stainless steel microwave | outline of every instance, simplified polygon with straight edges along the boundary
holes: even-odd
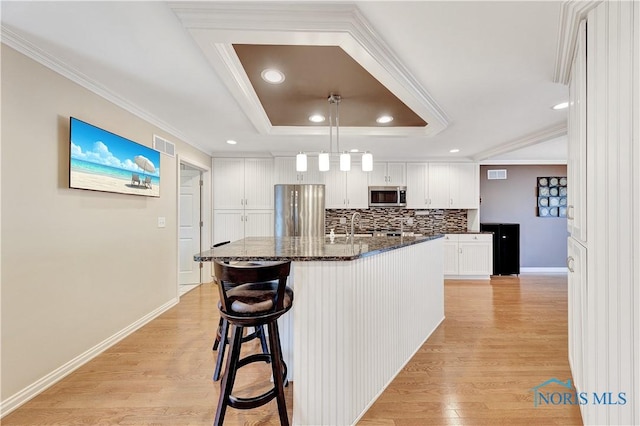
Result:
[[[406,186],[369,186],[369,207],[402,207],[406,206]]]

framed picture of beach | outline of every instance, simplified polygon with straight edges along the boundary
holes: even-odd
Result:
[[[82,121],[71,116],[70,121],[70,153],[69,184],[70,188],[156,197],[160,197],[160,152]]]

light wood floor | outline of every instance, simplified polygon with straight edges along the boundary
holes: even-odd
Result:
[[[522,277],[495,278],[491,282],[473,281],[447,281],[445,287],[446,319],[365,415],[359,425],[525,425],[582,424],[577,406],[558,406],[534,408],[531,388],[553,377],[564,381],[571,377],[567,360],[567,318],[566,276]],[[3,425],[211,425],[216,408],[219,385],[211,381],[215,353],[210,350],[218,319],[216,307],[217,293],[214,285],[206,284],[185,294],[178,305],[1,420]],[[228,409],[225,425],[258,425],[279,424],[275,400],[261,408],[247,411]],[[261,388],[256,383],[269,383],[268,366],[252,365],[241,369],[236,393],[258,393]],[[259,350],[255,341],[243,346],[246,350]],[[290,417],[292,404],[290,387],[287,392]],[[384,356],[384,341],[381,335],[380,350]]]

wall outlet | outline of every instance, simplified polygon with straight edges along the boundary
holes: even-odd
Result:
[[[165,228],[166,224],[166,218],[164,217],[158,217],[157,222],[158,229],[159,228]]]
[[[413,217],[412,219],[411,217],[407,219],[406,222],[407,225],[413,225],[414,221],[413,222]]]
[[[345,217],[341,217],[340,220],[340,222],[338,223],[342,224],[346,224],[347,220]]]

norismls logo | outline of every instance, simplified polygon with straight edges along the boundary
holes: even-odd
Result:
[[[552,378],[529,390],[534,391],[534,407],[545,406],[570,405],[585,405],[589,404],[596,405],[625,405],[627,402],[626,392],[577,392],[570,379],[564,382],[555,378]]]

